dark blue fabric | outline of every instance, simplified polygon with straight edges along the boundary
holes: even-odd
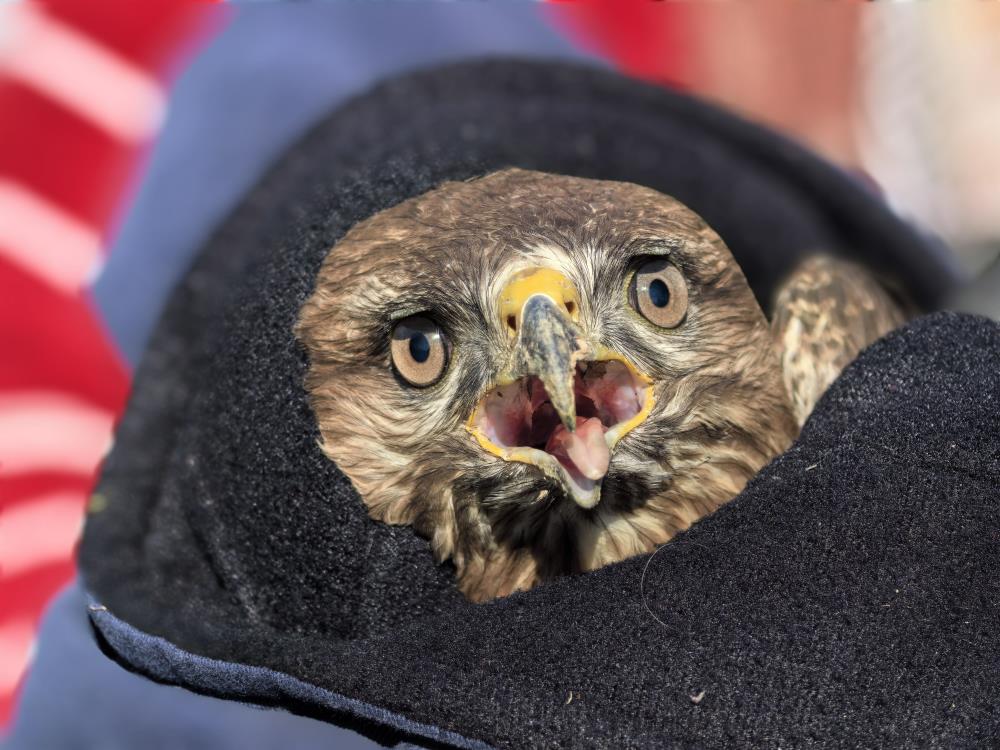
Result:
[[[182,684],[209,694],[227,695],[231,698],[263,699],[280,706],[299,705],[327,709],[335,716],[374,722],[381,727],[393,727],[410,736],[469,750],[488,750],[489,746],[437,727],[419,723],[373,705],[342,696],[282,673],[270,669],[212,659],[186,652],[162,638],[146,634],[111,614],[105,607],[92,603],[87,607],[92,621],[113,652],[121,655],[132,665],[144,673],[168,683]]]
[[[40,632],[38,653],[21,693],[20,708],[9,736],[2,745],[5,750],[47,750],[57,748],[99,748],[103,750],[171,749],[206,750],[290,750],[320,747],[356,750],[379,747],[375,742],[355,732],[311,718],[207,696],[152,681],[125,669],[100,651],[87,615],[87,598],[75,584],[63,591],[51,604]]]

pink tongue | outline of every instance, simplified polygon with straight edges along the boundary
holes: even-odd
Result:
[[[546,451],[552,454],[564,464],[568,464],[589,480],[599,480],[607,473],[610,457],[610,452],[605,442],[603,426],[599,418],[578,418],[575,432],[571,433],[560,423],[550,437],[546,446]]]

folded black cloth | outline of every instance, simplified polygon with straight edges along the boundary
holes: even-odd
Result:
[[[834,385],[794,447],[761,473],[738,499],[652,555],[555,582],[499,602],[476,607],[457,594],[450,568],[436,564],[414,531],[372,522],[348,481],[317,449],[317,430],[301,384],[307,362],[291,331],[324,254],[353,223],[439,183],[509,166],[639,182],[676,196],[701,213],[727,241],[763,302],[797,257],[820,249],[856,257],[897,283],[919,303],[932,306],[956,281],[943,251],[898,221],[860,185],[792,144],[686,97],[643,86],[604,72],[551,64],[507,61],[458,65],[393,81],[335,113],[288,153],[210,242],[175,294],[145,356],[80,545],[81,572],[94,599],[92,617],[110,654],[151,677],[217,695],[284,707],[360,728],[379,738],[456,746],[826,744],[894,745],[980,743],[997,734],[997,613],[998,359],[1000,332],[988,321],[944,314],[924,319],[876,344]]]

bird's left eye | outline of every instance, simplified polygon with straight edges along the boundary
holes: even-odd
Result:
[[[413,316],[400,320],[394,327],[391,338],[391,354],[393,365],[401,377],[410,384],[417,387],[427,387],[438,381],[447,367],[448,349],[444,335],[439,326],[432,320],[423,316]]]
[[[656,326],[664,328],[674,328],[682,322],[686,314],[688,303],[688,292],[684,277],[678,268],[663,258],[652,258],[643,262],[637,267],[630,284],[629,293],[630,303],[641,315]]]

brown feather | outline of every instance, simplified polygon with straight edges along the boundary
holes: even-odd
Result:
[[[828,256],[820,255],[808,258],[795,269],[782,285],[776,296],[772,318],[772,327],[783,370],[785,386],[791,398],[797,422],[803,424],[822,395],[845,367],[856,358],[862,349],[904,322],[902,309],[866,270],[855,264]]]
[[[740,492],[747,481],[795,437],[797,426],[769,326],[730,251],[702,219],[674,199],[637,185],[507,170],[468,182],[450,183],[380,213],[354,227],[328,254],[296,329],[311,358],[306,385],[319,423],[323,450],[352,480],[374,519],[412,526],[429,539],[437,558],[454,560],[461,590],[477,602],[523,589],[554,576],[587,570],[651,550]],[[654,381],[656,404],[650,416],[617,444],[598,507],[584,511],[534,466],[503,460],[482,450],[463,427],[478,400],[512,356],[510,340],[496,314],[497,294],[512,271],[526,264],[551,265],[565,274],[581,292],[580,324],[593,342],[623,354]],[[387,344],[393,319],[419,312],[432,314],[445,329],[454,349],[450,367],[438,383],[426,389],[412,389],[393,374]],[[686,278],[689,294],[688,318],[675,329],[657,329],[629,306],[624,289],[637,257],[665,253]]]

